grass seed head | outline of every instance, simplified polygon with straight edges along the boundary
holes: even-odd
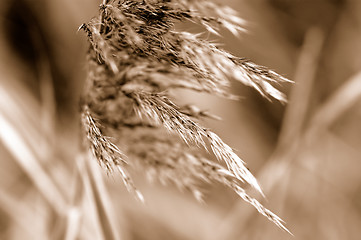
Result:
[[[210,33],[217,34],[220,28],[224,28],[236,35],[244,31],[245,22],[232,9],[204,0],[146,0],[142,1],[128,0],[122,1],[104,0],[99,9],[99,16],[79,27],[86,32],[90,44],[87,59],[88,73],[83,96],[82,121],[88,146],[101,165],[110,171],[117,167],[128,190],[134,193],[140,199],[144,199],[135,187],[126,171],[126,154],[132,166],[135,161],[137,166],[145,169],[149,178],[157,178],[163,183],[171,182],[180,188],[189,190],[198,200],[202,199],[201,191],[197,185],[197,181],[218,182],[234,190],[241,198],[255,207],[258,211],[283,229],[282,221],[245,192],[241,185],[245,183],[262,193],[260,186],[243,161],[214,133],[196,122],[197,117],[210,115],[194,108],[176,106],[168,94],[170,89],[181,88],[213,94],[232,99],[237,98],[229,93],[232,79],[253,88],[265,97],[285,102],[287,98],[274,85],[288,80],[271,70],[243,58],[239,58],[219,48],[214,44],[203,39],[201,34],[195,34],[176,30],[174,26],[179,22],[189,21],[201,25]],[[227,169],[198,155],[196,146],[211,150],[220,162],[225,162]],[[122,152],[106,135],[111,132],[116,132],[115,136],[122,147]],[[164,134],[162,129],[166,129],[168,133]]]

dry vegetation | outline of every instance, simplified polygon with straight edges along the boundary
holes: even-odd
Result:
[[[97,17],[88,22],[97,10],[98,2],[76,1],[17,1],[7,0],[0,3],[0,223],[0,239],[275,239],[290,239],[294,237],[266,221],[240,197],[282,228],[282,220],[261,205],[266,206],[283,218],[297,239],[359,239],[361,220],[359,158],[361,141],[360,110],[361,83],[359,58],[361,34],[360,4],[357,0],[343,1],[319,0],[311,4],[278,0],[245,2],[225,1],[232,8],[221,8],[208,1],[175,0],[159,4],[154,1],[126,1],[119,6],[116,1],[103,1]],[[237,56],[243,56],[276,70],[294,81],[295,85],[267,68]],[[284,101],[284,95],[273,86],[283,89],[288,95],[289,103],[269,102],[266,98]],[[86,22],[81,28],[87,34],[75,32],[81,22]],[[245,159],[255,178],[237,155]],[[224,119],[215,121],[212,114],[220,115]],[[241,101],[234,101],[235,96],[242,96]],[[258,192],[262,189],[267,201]],[[147,180],[153,180],[156,184],[149,185]],[[134,196],[145,203],[136,202]],[[85,41],[91,42],[88,50]],[[322,9],[324,17],[318,18]],[[199,35],[194,32],[210,32]],[[233,150],[226,143],[240,151]]]

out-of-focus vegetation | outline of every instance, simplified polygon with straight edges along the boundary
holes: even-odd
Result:
[[[197,203],[188,192],[181,193],[171,186],[167,187],[147,183],[141,172],[132,173],[135,182],[146,198],[146,205],[141,205],[125,190],[118,175],[106,177],[94,159],[84,159],[78,155],[81,143],[79,137],[78,99],[85,77],[84,67],[86,47],[85,35],[76,33],[78,26],[95,15],[99,2],[80,1],[4,0],[0,2],[0,223],[0,239],[231,239],[291,239],[292,237],[276,228],[231,192],[218,186],[203,186],[206,196],[204,205]],[[361,2],[357,0],[333,0],[299,1],[276,0],[236,1],[221,1],[237,10],[248,22],[248,32],[238,39],[225,32],[215,41],[223,43],[225,48],[237,56],[244,56],[271,68],[296,82],[283,87],[289,98],[289,103],[285,106],[262,99],[254,90],[234,84],[234,92],[244,97],[238,102],[184,92],[179,92],[179,101],[194,102],[222,117],[223,121],[209,121],[205,123],[235,148],[258,178],[268,199],[263,203],[283,218],[297,239],[359,239],[361,218],[360,170],[361,128],[360,121],[361,71]]]

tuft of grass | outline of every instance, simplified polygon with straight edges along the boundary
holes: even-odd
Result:
[[[218,34],[218,28],[224,28],[236,35],[244,31],[244,22],[232,9],[203,0],[163,0],[126,1],[104,0],[99,9],[99,16],[80,26],[87,34],[90,45],[87,58],[88,73],[82,101],[82,123],[84,130],[84,135],[89,148],[100,164],[110,171],[118,169],[127,188],[142,200],[141,195],[134,185],[126,170],[127,166],[125,159],[129,156],[129,161],[135,161],[151,176],[157,176],[161,182],[171,182],[181,188],[185,188],[191,191],[198,200],[202,199],[202,195],[195,183],[199,181],[218,182],[232,189],[243,199],[282,229],[288,232],[281,219],[264,207],[255,199],[246,193],[243,184],[247,184],[263,194],[258,182],[235,152],[213,132],[199,124],[197,120],[201,111],[187,111],[187,107],[179,107],[172,100],[168,90],[179,88],[194,90],[232,99],[238,98],[229,93],[230,83],[234,80],[253,88],[266,98],[286,102],[286,96],[272,85],[290,81],[267,68],[258,65],[246,59],[234,56],[206,40],[199,34],[177,31],[174,26],[178,22],[188,21],[201,25],[210,33]],[[217,159],[226,163],[227,169],[197,154],[197,147],[202,147],[213,152]],[[114,134],[120,148],[108,136]],[[163,133],[161,129],[166,129],[168,133]]]

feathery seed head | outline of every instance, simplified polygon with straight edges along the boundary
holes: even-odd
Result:
[[[274,98],[282,102],[286,101],[285,96],[272,85],[289,81],[275,72],[251,62],[243,58],[239,58],[219,48],[214,44],[202,39],[202,35],[176,31],[175,26],[176,22],[189,21],[200,25],[210,32],[218,35],[219,28],[224,28],[236,35],[244,31],[245,21],[237,16],[233,10],[205,0],[104,0],[99,9],[99,17],[79,27],[86,32],[90,45],[87,58],[88,72],[83,98],[82,124],[89,147],[101,165],[110,171],[117,168],[127,188],[142,200],[143,198],[136,189],[126,170],[125,154],[130,163],[144,169],[149,178],[157,178],[164,184],[171,182],[180,188],[189,190],[197,199],[202,200],[202,195],[196,183],[200,180],[206,182],[218,182],[234,190],[239,196],[280,227],[285,229],[280,219],[264,207],[256,200],[246,194],[241,184],[248,184],[262,193],[260,186],[243,161],[216,134],[199,124],[195,119],[209,114],[195,108],[177,106],[170,98],[167,90],[180,88],[209,93],[228,98],[237,99],[228,91],[232,80],[236,80],[255,89],[268,99]],[[197,152],[197,146],[212,151],[218,160],[226,163],[227,169],[206,159]],[[116,146],[106,135],[115,133]],[[121,152],[117,145],[121,146]]]

